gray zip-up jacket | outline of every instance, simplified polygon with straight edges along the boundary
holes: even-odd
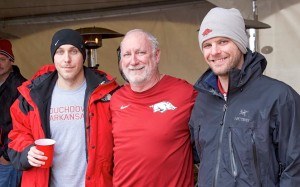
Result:
[[[210,69],[204,73],[194,86],[199,93],[194,106],[190,121],[191,136],[195,154],[195,161],[200,161],[199,167],[198,182],[198,187],[261,187],[273,187],[277,186],[284,187],[295,187],[300,185],[300,96],[291,87],[284,83],[266,76],[262,74],[267,64],[266,60],[260,53],[253,53],[248,49],[243,66],[241,70],[235,69],[230,71],[229,76],[229,87],[226,102],[217,85],[217,78]]]

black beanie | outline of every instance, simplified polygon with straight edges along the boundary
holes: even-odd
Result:
[[[68,44],[72,45],[77,48],[82,53],[84,61],[85,61],[86,57],[86,53],[83,39],[79,32],[76,31],[71,29],[63,29],[58,31],[53,35],[52,42],[50,48],[52,60],[54,63],[54,56],[57,49],[62,45]]]

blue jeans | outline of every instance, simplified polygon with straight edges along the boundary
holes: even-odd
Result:
[[[15,169],[14,168],[11,164],[7,165],[4,165],[0,164],[0,187],[15,187],[20,186],[21,173],[22,172]]]

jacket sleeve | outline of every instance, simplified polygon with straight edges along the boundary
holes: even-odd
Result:
[[[277,111],[278,111],[276,120],[276,124],[279,130],[278,131],[277,139],[278,145],[279,165],[282,172],[280,176],[280,187],[285,187],[298,186],[300,183],[300,134],[300,97],[292,88],[285,98],[280,98],[277,104]]]
[[[194,106],[192,110],[191,115],[189,122],[189,126],[191,138],[192,149],[193,155],[194,164],[198,164],[200,161],[198,153],[200,150],[197,150],[197,143],[198,145],[197,141],[200,141],[197,139],[200,126],[195,124],[197,124],[197,113],[198,115],[197,107],[199,104],[199,103],[196,96],[196,100]],[[199,149],[199,146],[198,148]]]
[[[196,147],[195,142],[196,141],[198,140],[195,140],[195,134],[194,136],[195,130],[193,125],[193,121],[192,118],[189,122],[189,126],[191,138],[192,149],[194,164],[196,164],[200,163],[200,161]]]
[[[29,107],[28,103],[22,102],[22,96],[20,96],[14,103],[11,107],[10,110],[12,119],[13,127],[8,136],[9,140],[8,149],[8,155],[14,167],[20,170],[26,170],[32,167],[29,163],[27,157],[27,155],[30,149],[30,147],[34,145],[34,140],[32,136],[31,130],[29,122],[29,117],[28,113],[29,113],[28,107]],[[26,110],[26,105],[27,104],[27,108]]]

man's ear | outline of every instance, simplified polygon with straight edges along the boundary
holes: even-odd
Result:
[[[117,49],[117,54],[118,64],[120,62],[121,58],[121,52],[120,45]]]
[[[154,55],[157,62],[158,64],[160,60],[160,56],[161,52],[160,49],[158,49],[156,50]]]
[[[121,52],[120,45],[117,49],[117,53],[118,63],[118,68],[121,75],[123,79],[127,82],[130,82],[128,80],[124,74],[122,70],[121,63]]]

